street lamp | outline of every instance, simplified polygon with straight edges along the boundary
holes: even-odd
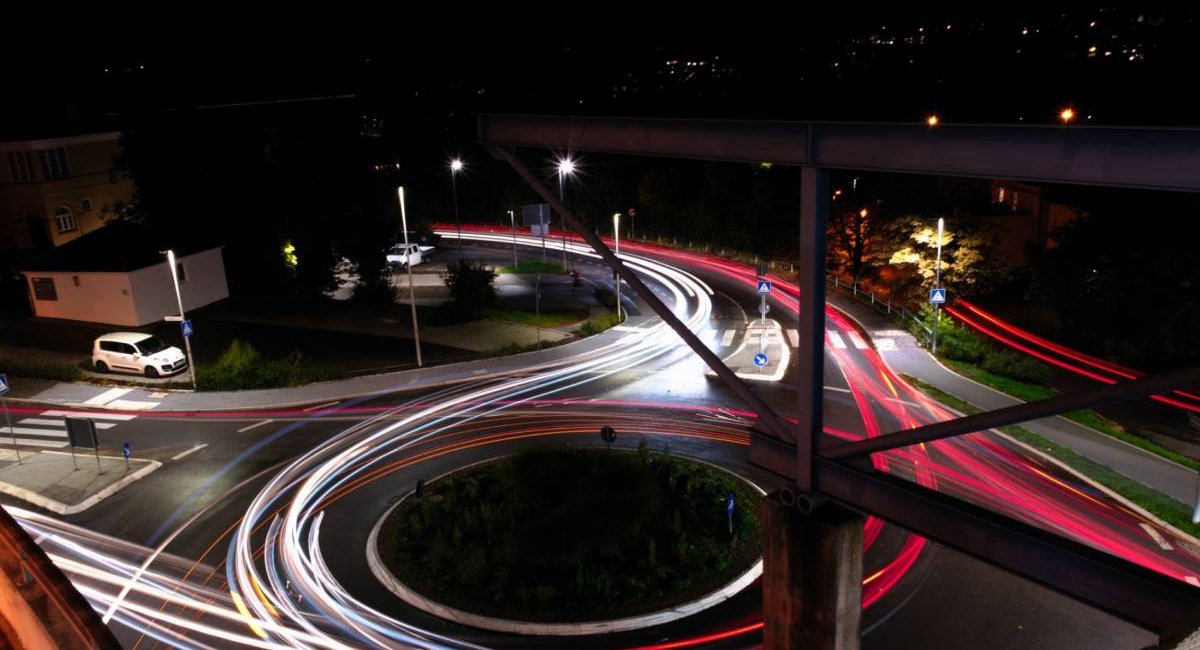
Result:
[[[506,210],[510,216],[510,222],[512,230],[512,238],[514,261],[514,272],[516,272],[518,264],[517,251],[515,222],[514,210]]]
[[[458,249],[461,255],[461,244],[462,240],[461,233],[461,228],[457,198],[456,181],[457,173],[463,169],[463,162],[456,158],[451,161],[450,165],[452,180],[452,185],[454,205],[456,223],[456,227],[458,238]]]
[[[402,225],[404,233],[405,259],[408,261],[406,265],[409,278],[410,305],[418,368],[423,365],[419,335],[419,328],[415,303],[415,295],[412,271],[412,254],[409,245],[406,215],[405,196],[403,186],[398,186],[398,196],[402,220]],[[460,235],[460,247],[461,245],[461,233]],[[461,168],[461,162],[458,167]]]
[[[564,195],[564,177],[570,175],[575,171],[575,164],[569,156],[559,160],[557,167],[558,174],[560,202],[565,206]],[[562,239],[563,260],[562,265],[565,271],[566,265],[566,228],[565,219],[560,213],[560,224],[563,230]]]
[[[935,267],[935,289],[940,289],[940,276],[941,254],[944,225],[944,218],[938,218],[937,243],[937,249]],[[931,343],[931,352],[936,354],[937,346],[937,333],[940,320],[940,303],[934,302],[934,319]]]
[[[166,253],[179,311],[179,317],[181,324],[187,321],[182,303],[175,256],[173,249],[168,249]],[[194,390],[196,390],[196,374],[190,342],[190,336],[184,336],[185,347],[187,358],[191,382]]]
[[[614,213],[613,218],[614,246],[614,255],[618,257],[618,266],[619,264],[619,225],[620,213]],[[618,272],[614,269],[615,284],[616,292],[616,299],[618,322],[621,322],[621,279]]]

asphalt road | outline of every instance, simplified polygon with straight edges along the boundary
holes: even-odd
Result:
[[[355,411],[350,415],[322,411],[316,414],[293,413],[285,416],[236,419],[197,417],[159,419],[146,413],[113,429],[112,449],[128,440],[138,456],[162,460],[165,467],[93,508],[66,520],[88,529],[152,547],[188,523],[165,549],[170,553],[219,566],[226,556],[229,527],[246,513],[255,494],[278,469],[375,411]],[[927,545],[899,583],[868,610],[864,647],[983,648],[1128,648],[1149,645],[1154,638],[1124,623],[949,550]],[[708,416],[685,408],[695,404],[740,410],[741,406],[717,381],[707,378],[689,351],[680,349],[637,367],[556,392],[553,399],[577,402],[529,407],[540,414],[584,412],[598,424],[630,417],[668,416],[685,421]],[[437,631],[468,634],[471,639],[507,647],[530,647],[531,640],[472,634],[399,605],[362,568],[360,555],[343,550],[363,548],[366,532],[392,499],[410,489],[414,480],[506,451],[519,441],[448,454],[364,485],[327,509],[323,529],[337,534],[322,539],[329,568],[357,598],[397,615],[412,617]],[[753,618],[759,601],[753,591],[703,614],[663,628],[565,644],[555,639],[536,643],[546,647],[628,647],[702,635]],[[826,425],[843,431],[863,433],[866,426],[850,383],[837,367],[870,368],[869,352],[849,345],[843,351],[826,350]],[[745,326],[744,312],[756,313],[757,299],[744,285],[700,268],[694,270],[717,290],[709,326],[721,332]],[[677,452],[706,458],[753,477],[769,487],[773,479],[746,463],[744,446],[651,435],[653,443],[666,442]],[[794,413],[795,394],[779,386],[755,383],[755,390],[784,415]],[[388,408],[414,396],[390,395],[352,405],[356,409]],[[883,430],[900,427],[893,411],[877,405],[872,411]],[[749,647],[757,640],[749,634],[716,647]],[[636,445],[636,425],[623,430],[618,445]],[[970,484],[943,484],[962,496],[972,496]],[[897,545],[903,531],[891,531],[879,548]],[[584,273],[603,274],[606,270],[582,263]],[[772,312],[788,328],[785,308]],[[1147,552],[1155,552],[1152,540],[1142,535]],[[588,405],[587,399],[626,404]],[[782,384],[795,383],[789,371]],[[1019,475],[1020,464],[1006,470]],[[179,459],[175,456],[204,445]]]

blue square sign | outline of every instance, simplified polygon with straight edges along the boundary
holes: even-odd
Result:
[[[757,283],[757,293],[762,294],[767,294],[771,293],[771,282],[767,280],[761,279]]]
[[[10,391],[10,386],[5,373],[0,373],[0,395],[3,395]]]
[[[190,320],[181,321],[181,325],[182,335],[185,337],[190,337],[193,333],[193,329],[192,324]]]
[[[946,290],[943,288],[930,289],[930,297],[929,302],[932,304],[944,304],[946,301]]]

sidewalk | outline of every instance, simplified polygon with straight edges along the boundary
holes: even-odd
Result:
[[[66,515],[81,512],[159,468],[162,463],[131,458],[128,463],[121,457],[97,456],[90,450],[77,450],[73,459],[71,453],[44,451],[39,452],[21,451],[19,462],[16,451],[9,449],[0,449],[0,493],[7,494],[54,513]]]
[[[1025,428],[1144,484],[1182,503],[1193,503],[1197,490],[1197,472],[1156,455],[1061,417],[1056,416],[1020,424]],[[1022,403],[1017,399],[954,373],[939,363],[908,333],[899,331],[898,326],[884,315],[854,300],[831,292],[827,298],[829,303],[851,316],[871,334],[886,330],[895,341],[895,350],[880,350],[881,355],[895,372],[912,376],[985,410],[993,410]]]

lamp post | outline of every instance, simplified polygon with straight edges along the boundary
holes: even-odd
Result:
[[[510,222],[512,230],[512,238],[514,261],[514,273],[518,264],[516,237],[515,222],[515,216],[513,210],[506,210],[510,216]]]
[[[558,172],[560,203],[565,203],[564,198],[564,177],[573,173],[575,169],[574,163],[570,157],[559,159],[557,168]],[[566,226],[565,221],[560,214],[560,223],[563,230],[562,239],[563,262],[561,263],[565,271],[566,268]]]
[[[183,323],[186,319],[182,302],[175,257],[173,249],[168,249],[166,253],[178,306],[180,322]],[[184,336],[185,348],[188,363],[190,379],[194,390],[196,390],[196,374],[192,351],[189,336]]]
[[[614,213],[613,218],[614,246],[614,255],[619,258],[619,225],[620,213]],[[616,299],[618,322],[621,322],[621,280],[619,274],[614,270],[616,294]]]
[[[938,218],[937,241],[937,249],[935,267],[935,289],[940,289],[940,276],[941,254],[944,225],[944,218]],[[936,354],[937,348],[937,336],[940,314],[940,303],[934,303],[934,319],[931,342],[931,352]]]
[[[408,261],[406,265],[408,273],[409,281],[410,304],[417,363],[419,368],[423,365],[419,335],[419,328],[415,303],[415,295],[413,281],[411,252],[409,245],[406,216],[405,196],[403,186],[399,186],[398,191],[398,196],[402,219],[402,225],[404,232],[405,255]],[[461,232],[459,240],[461,248]]]
[[[463,169],[463,162],[456,158],[451,161],[450,165],[452,181],[452,186],[458,243],[457,247],[461,256],[461,227],[457,197],[456,182],[457,173]]]

